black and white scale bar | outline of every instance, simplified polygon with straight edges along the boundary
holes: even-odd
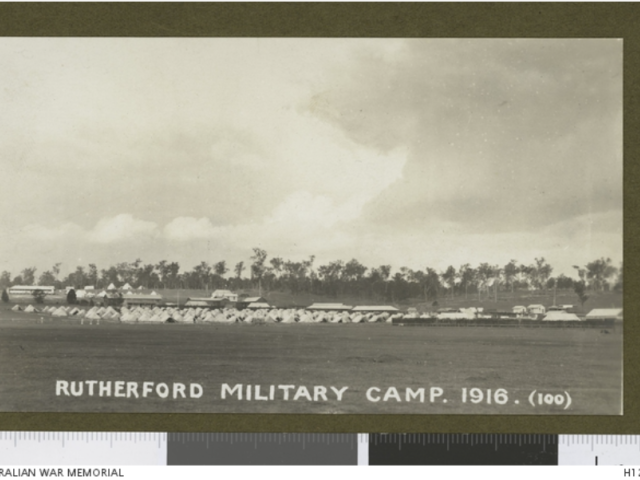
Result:
[[[376,465],[526,465],[558,465],[558,435],[468,434],[370,434],[369,439],[369,465]]]
[[[558,447],[559,455],[558,465],[640,465],[640,435],[560,435]]]
[[[71,465],[82,466],[99,465],[103,466],[112,465],[166,465],[167,447],[167,434],[154,432],[0,432],[0,463],[6,465]]]
[[[640,435],[592,435],[410,434],[316,434],[236,433],[82,432],[0,432],[0,459],[4,465],[209,465],[588,465],[640,465]]]
[[[354,434],[318,434],[246,433],[169,433],[167,445],[167,465],[358,465],[358,436]]]

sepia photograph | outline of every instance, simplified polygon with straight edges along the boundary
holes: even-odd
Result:
[[[342,414],[623,415],[623,43],[621,39],[204,38],[1,37],[0,46],[0,412]]]

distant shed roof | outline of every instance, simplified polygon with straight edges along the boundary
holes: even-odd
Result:
[[[210,305],[209,303],[203,300],[195,300],[189,299],[185,304],[186,307],[209,307]]]
[[[309,310],[350,310],[354,307],[346,305],[340,303],[315,303],[310,306],[306,308]]]
[[[546,321],[580,321],[581,319],[576,315],[572,313],[569,313],[563,310],[557,311],[551,311],[541,320]]]
[[[213,291],[211,295],[211,298],[218,298],[233,297],[237,297],[237,294],[236,294],[229,290],[223,289],[218,289],[214,291]]]
[[[224,298],[220,298],[214,299],[207,297],[191,297],[186,300],[185,307],[219,307],[224,305],[228,303],[228,299]]]
[[[268,303],[266,299],[262,297],[244,297],[239,300],[240,302],[245,303]]]
[[[144,300],[152,300],[157,302],[162,300],[162,297],[158,295],[150,295],[138,294],[128,293],[125,298],[127,301]]]
[[[133,298],[129,295],[127,295],[124,302],[126,306],[139,305],[162,305],[162,297],[149,297],[145,296],[141,299],[139,295],[138,298]]]
[[[248,305],[247,308],[252,309],[254,309],[271,308],[271,307],[268,303],[262,302],[253,302]]]
[[[594,309],[589,312],[586,316],[587,319],[622,319],[623,315],[623,309],[617,308],[611,309]]]
[[[352,309],[352,311],[357,312],[398,312],[399,310],[392,306],[357,306]]]

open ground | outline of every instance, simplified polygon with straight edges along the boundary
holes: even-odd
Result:
[[[454,328],[401,327],[384,324],[151,325],[81,324],[79,319],[54,319],[44,316],[0,310],[0,411],[44,412],[198,412],[243,413],[409,413],[432,414],[622,414],[622,327],[606,333],[596,329]],[[161,398],[153,393],[146,398],[88,395],[86,385],[83,396],[56,395],[56,381],[112,381],[199,384],[204,389],[200,398]],[[314,401],[303,394],[295,401],[291,397],[303,385],[312,395],[316,386],[348,388],[339,402],[334,394]],[[271,386],[294,385],[289,401],[276,393],[273,400],[254,400],[256,384],[264,396]],[[241,401],[235,393],[221,398],[222,385],[243,385],[245,396]],[[406,397],[407,387],[413,392],[425,388],[425,401]],[[483,399],[478,403],[472,403],[471,388],[481,389]],[[246,400],[246,385],[252,385],[253,400]],[[434,387],[439,390],[431,403],[429,395]],[[507,396],[496,396],[497,389],[505,389]],[[568,394],[572,404],[565,409]],[[542,401],[556,399],[552,406]]]

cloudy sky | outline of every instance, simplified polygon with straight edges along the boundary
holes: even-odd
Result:
[[[185,270],[202,261],[248,261],[253,246],[265,249],[269,255],[299,260],[315,254],[317,263],[355,258],[368,266],[446,267],[487,262],[504,265],[512,258],[526,264],[543,255],[559,273],[572,274],[571,266],[605,256],[622,262],[622,42],[617,40],[153,39],[54,39],[2,38],[0,42],[0,267],[15,274],[28,265],[41,271],[60,261],[63,272],[94,262],[101,269],[121,261],[178,261]]]

